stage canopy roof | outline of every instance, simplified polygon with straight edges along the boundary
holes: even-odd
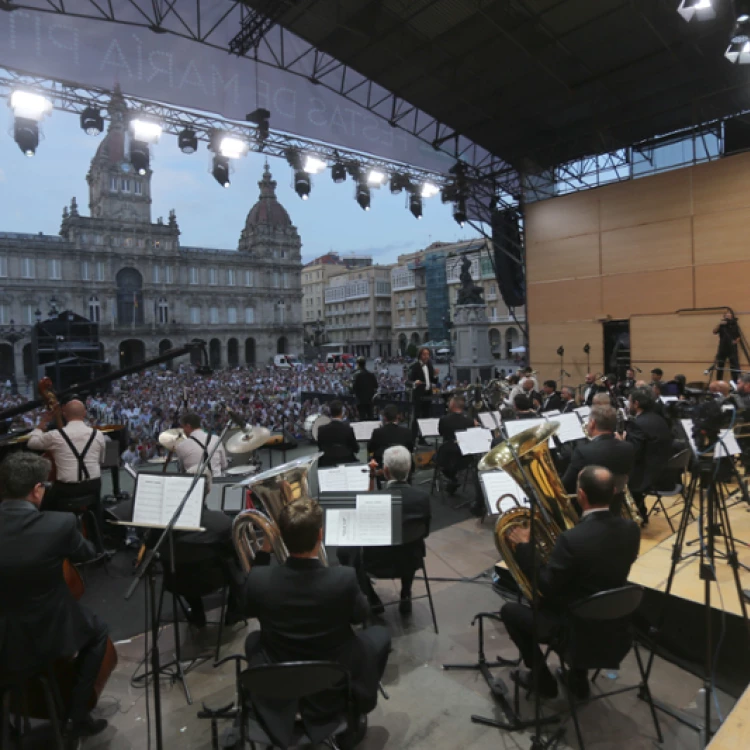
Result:
[[[724,56],[733,22],[730,0],[712,0],[719,13],[714,20],[686,22],[676,11],[680,0],[304,0],[294,3],[278,20],[280,25],[518,169],[546,167],[631,145],[640,141],[750,109],[750,66],[731,65]],[[267,0],[245,0],[245,6],[261,11],[268,6]]]

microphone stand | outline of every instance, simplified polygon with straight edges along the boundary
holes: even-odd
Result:
[[[151,613],[151,673],[153,677],[154,715],[157,750],[164,750],[162,724],[160,678],[161,668],[158,641],[160,623],[157,614],[156,598],[155,567],[159,551],[166,539],[170,538],[171,567],[174,571],[174,549],[171,540],[171,533],[190,496],[219,446],[223,444],[223,440],[234,421],[233,417],[227,422],[219,438],[199,463],[190,486],[152,549],[147,552],[143,560],[135,572],[135,579],[125,594],[125,600],[129,600],[142,580],[147,588],[147,596]],[[146,652],[146,661],[148,661],[148,652]]]

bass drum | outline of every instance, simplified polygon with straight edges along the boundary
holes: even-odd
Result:
[[[312,414],[305,419],[304,428],[306,436],[311,440],[317,441],[318,433],[319,428],[330,423],[332,418],[322,414]]]

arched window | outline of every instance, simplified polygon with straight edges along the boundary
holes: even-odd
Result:
[[[158,315],[158,321],[160,324],[164,324],[168,323],[169,317],[169,306],[166,298],[161,297],[158,302],[158,307],[157,311]]]
[[[88,303],[88,317],[91,322],[97,323],[101,322],[101,306],[99,300],[97,296],[90,296]]]

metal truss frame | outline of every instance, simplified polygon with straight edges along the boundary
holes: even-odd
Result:
[[[260,64],[283,70],[319,85],[362,107],[373,115],[419,139],[434,148],[467,165],[470,181],[495,183],[505,192],[520,199],[520,182],[517,171],[505,162],[405,100],[393,94],[280,26],[276,25],[266,31],[257,46],[244,55]],[[73,6],[64,0],[23,0],[19,2],[0,2],[0,10],[10,11],[21,9],[82,18],[149,29],[155,33],[173,34],[230,53],[230,43],[248,23],[252,23],[258,13],[238,0],[227,0],[223,11],[217,14],[217,4],[208,0],[193,0],[182,5],[176,0],[79,0]]]

